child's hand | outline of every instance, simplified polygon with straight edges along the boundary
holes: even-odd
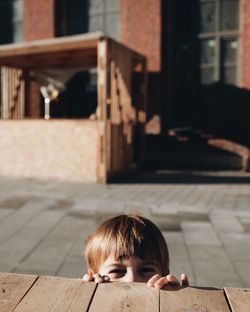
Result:
[[[157,274],[152,277],[151,277],[147,283],[148,286],[150,287],[154,287],[160,289],[164,288],[166,286],[189,286],[188,278],[186,274],[181,274],[181,282],[174,276],[173,275],[169,275],[162,277],[159,275]]]
[[[94,274],[90,272],[89,272],[85,274],[84,273],[83,280],[88,282],[93,281],[96,283],[110,282],[110,278],[106,275],[102,276],[98,273],[96,274]]]

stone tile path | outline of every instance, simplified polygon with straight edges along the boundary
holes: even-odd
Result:
[[[75,183],[70,184],[50,181],[40,181],[28,179],[17,179],[0,177],[0,271],[44,274],[71,277],[81,277],[86,269],[82,253],[85,247],[84,240],[91,231],[101,222],[107,218],[118,214],[131,212],[138,213],[150,218],[161,228],[169,246],[171,259],[171,272],[178,275],[183,272],[187,272],[192,285],[202,286],[235,287],[250,287],[250,186],[249,181],[241,178],[224,179],[222,184],[220,178],[211,183],[211,179],[202,179],[202,183],[180,181],[171,183],[171,179],[165,183],[162,179],[159,183],[145,183],[99,185]]]

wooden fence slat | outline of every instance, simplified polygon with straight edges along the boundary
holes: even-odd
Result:
[[[127,312],[131,311],[136,312],[159,312],[159,290],[152,288],[146,287],[145,284],[139,283],[110,283],[108,284],[99,284],[91,305],[89,312],[108,312],[112,311],[117,312]]]
[[[234,288],[225,288],[224,290],[231,308],[233,312],[249,312],[250,310],[250,289]]]
[[[28,291],[32,285],[38,277],[37,275],[29,275],[5,273],[1,273],[0,276],[0,311],[3,312],[9,312],[14,310],[14,309],[22,299]]]
[[[205,289],[189,287],[187,288],[181,288],[179,287],[174,290],[164,291],[166,290],[160,290],[160,312],[169,312],[167,311],[176,312],[182,311],[195,312],[206,312],[210,311],[223,312],[230,312],[223,290],[217,289]]]
[[[96,283],[91,283],[85,282],[80,279],[70,279],[58,277],[53,277],[41,276],[29,292],[18,306],[14,312],[23,312],[34,311],[38,312],[57,311],[80,311],[82,312],[87,311],[88,306],[96,287]]]

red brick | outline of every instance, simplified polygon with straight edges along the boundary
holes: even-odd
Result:
[[[41,39],[55,37],[55,3],[54,5],[55,0],[24,0],[24,40],[28,41],[31,40]]]
[[[161,0],[121,0],[121,8],[120,12],[121,16],[121,41],[127,45],[148,57],[148,69],[151,71],[161,71]]]
[[[241,34],[242,47],[241,51],[242,51],[240,59],[241,61],[241,87],[243,87],[247,89],[250,89],[250,1],[248,0],[243,0],[242,3],[242,36]]]

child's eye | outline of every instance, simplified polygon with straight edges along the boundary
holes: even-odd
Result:
[[[125,271],[121,269],[114,269],[112,270],[111,270],[107,273],[110,274],[111,274],[115,276],[115,277],[119,277],[125,275]]]

